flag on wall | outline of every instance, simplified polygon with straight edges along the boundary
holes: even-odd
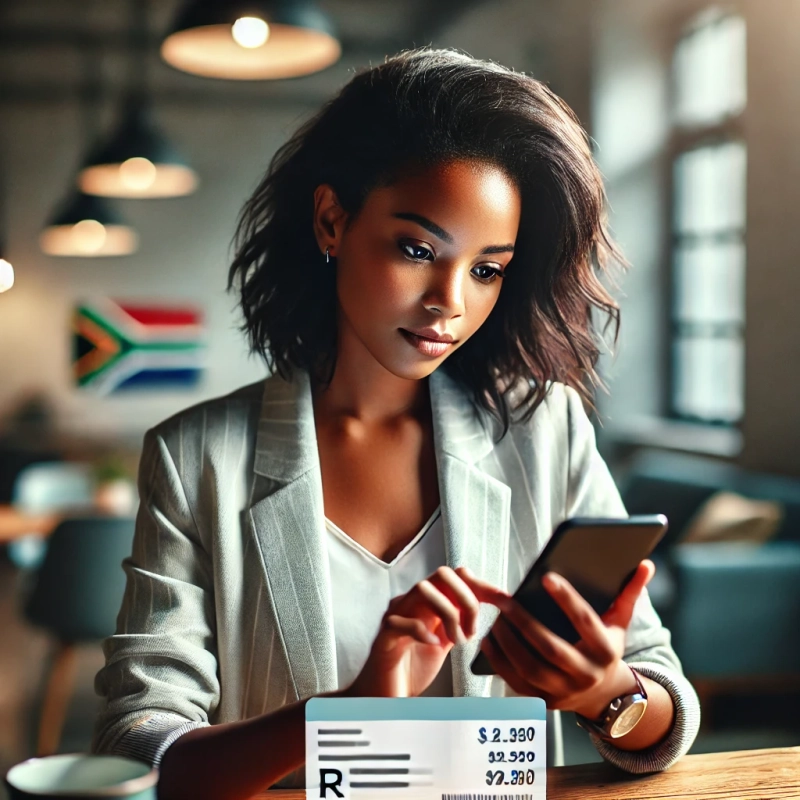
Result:
[[[195,307],[153,306],[121,302],[103,298],[80,303],[74,314],[74,373],[78,386],[104,394],[132,388],[158,389],[191,386],[199,382],[204,361],[203,327],[200,310]]]

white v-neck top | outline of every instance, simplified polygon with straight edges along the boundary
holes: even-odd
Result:
[[[325,519],[332,591],[332,600],[339,688],[343,688],[355,679],[363,667],[379,629],[381,620],[392,598],[405,593],[421,580],[429,576],[440,566],[447,564],[441,510],[438,508],[415,537],[390,563],[384,562],[350,537],[330,520]],[[423,695],[430,696],[452,696],[452,673],[448,654],[439,673]]]

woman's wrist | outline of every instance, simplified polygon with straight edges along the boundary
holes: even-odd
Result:
[[[571,710],[590,720],[596,720],[600,718],[613,700],[638,691],[638,684],[631,668],[624,660],[620,659],[611,670],[607,679],[589,696],[581,700],[580,704]]]
[[[646,749],[659,744],[669,735],[673,727],[675,719],[675,708],[671,695],[661,684],[640,674],[640,679],[647,695],[647,707],[643,716],[633,729],[625,736],[613,740],[613,744],[616,748],[631,751]]]

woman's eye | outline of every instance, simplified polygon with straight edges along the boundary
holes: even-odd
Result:
[[[417,261],[434,259],[431,251],[424,247],[408,243],[400,243],[400,248],[403,253],[412,259]]]
[[[503,277],[503,271],[499,268],[486,265],[480,265],[473,268],[472,273],[480,280],[487,282],[492,282],[494,279]]]

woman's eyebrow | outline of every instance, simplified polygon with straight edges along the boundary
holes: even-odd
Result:
[[[510,244],[488,246],[484,248],[480,251],[479,255],[485,255],[499,253],[510,252],[514,253],[514,245],[509,243]]]
[[[442,228],[424,216],[411,212],[397,212],[392,215],[396,218],[415,222],[442,240],[450,244],[454,243],[454,238]]]
[[[454,237],[435,223],[423,216],[412,212],[395,212],[392,216],[396,218],[411,221],[416,223],[427,230],[438,238],[450,244],[454,243]],[[482,249],[479,254],[484,255],[507,252],[514,252],[514,244],[488,246]]]

